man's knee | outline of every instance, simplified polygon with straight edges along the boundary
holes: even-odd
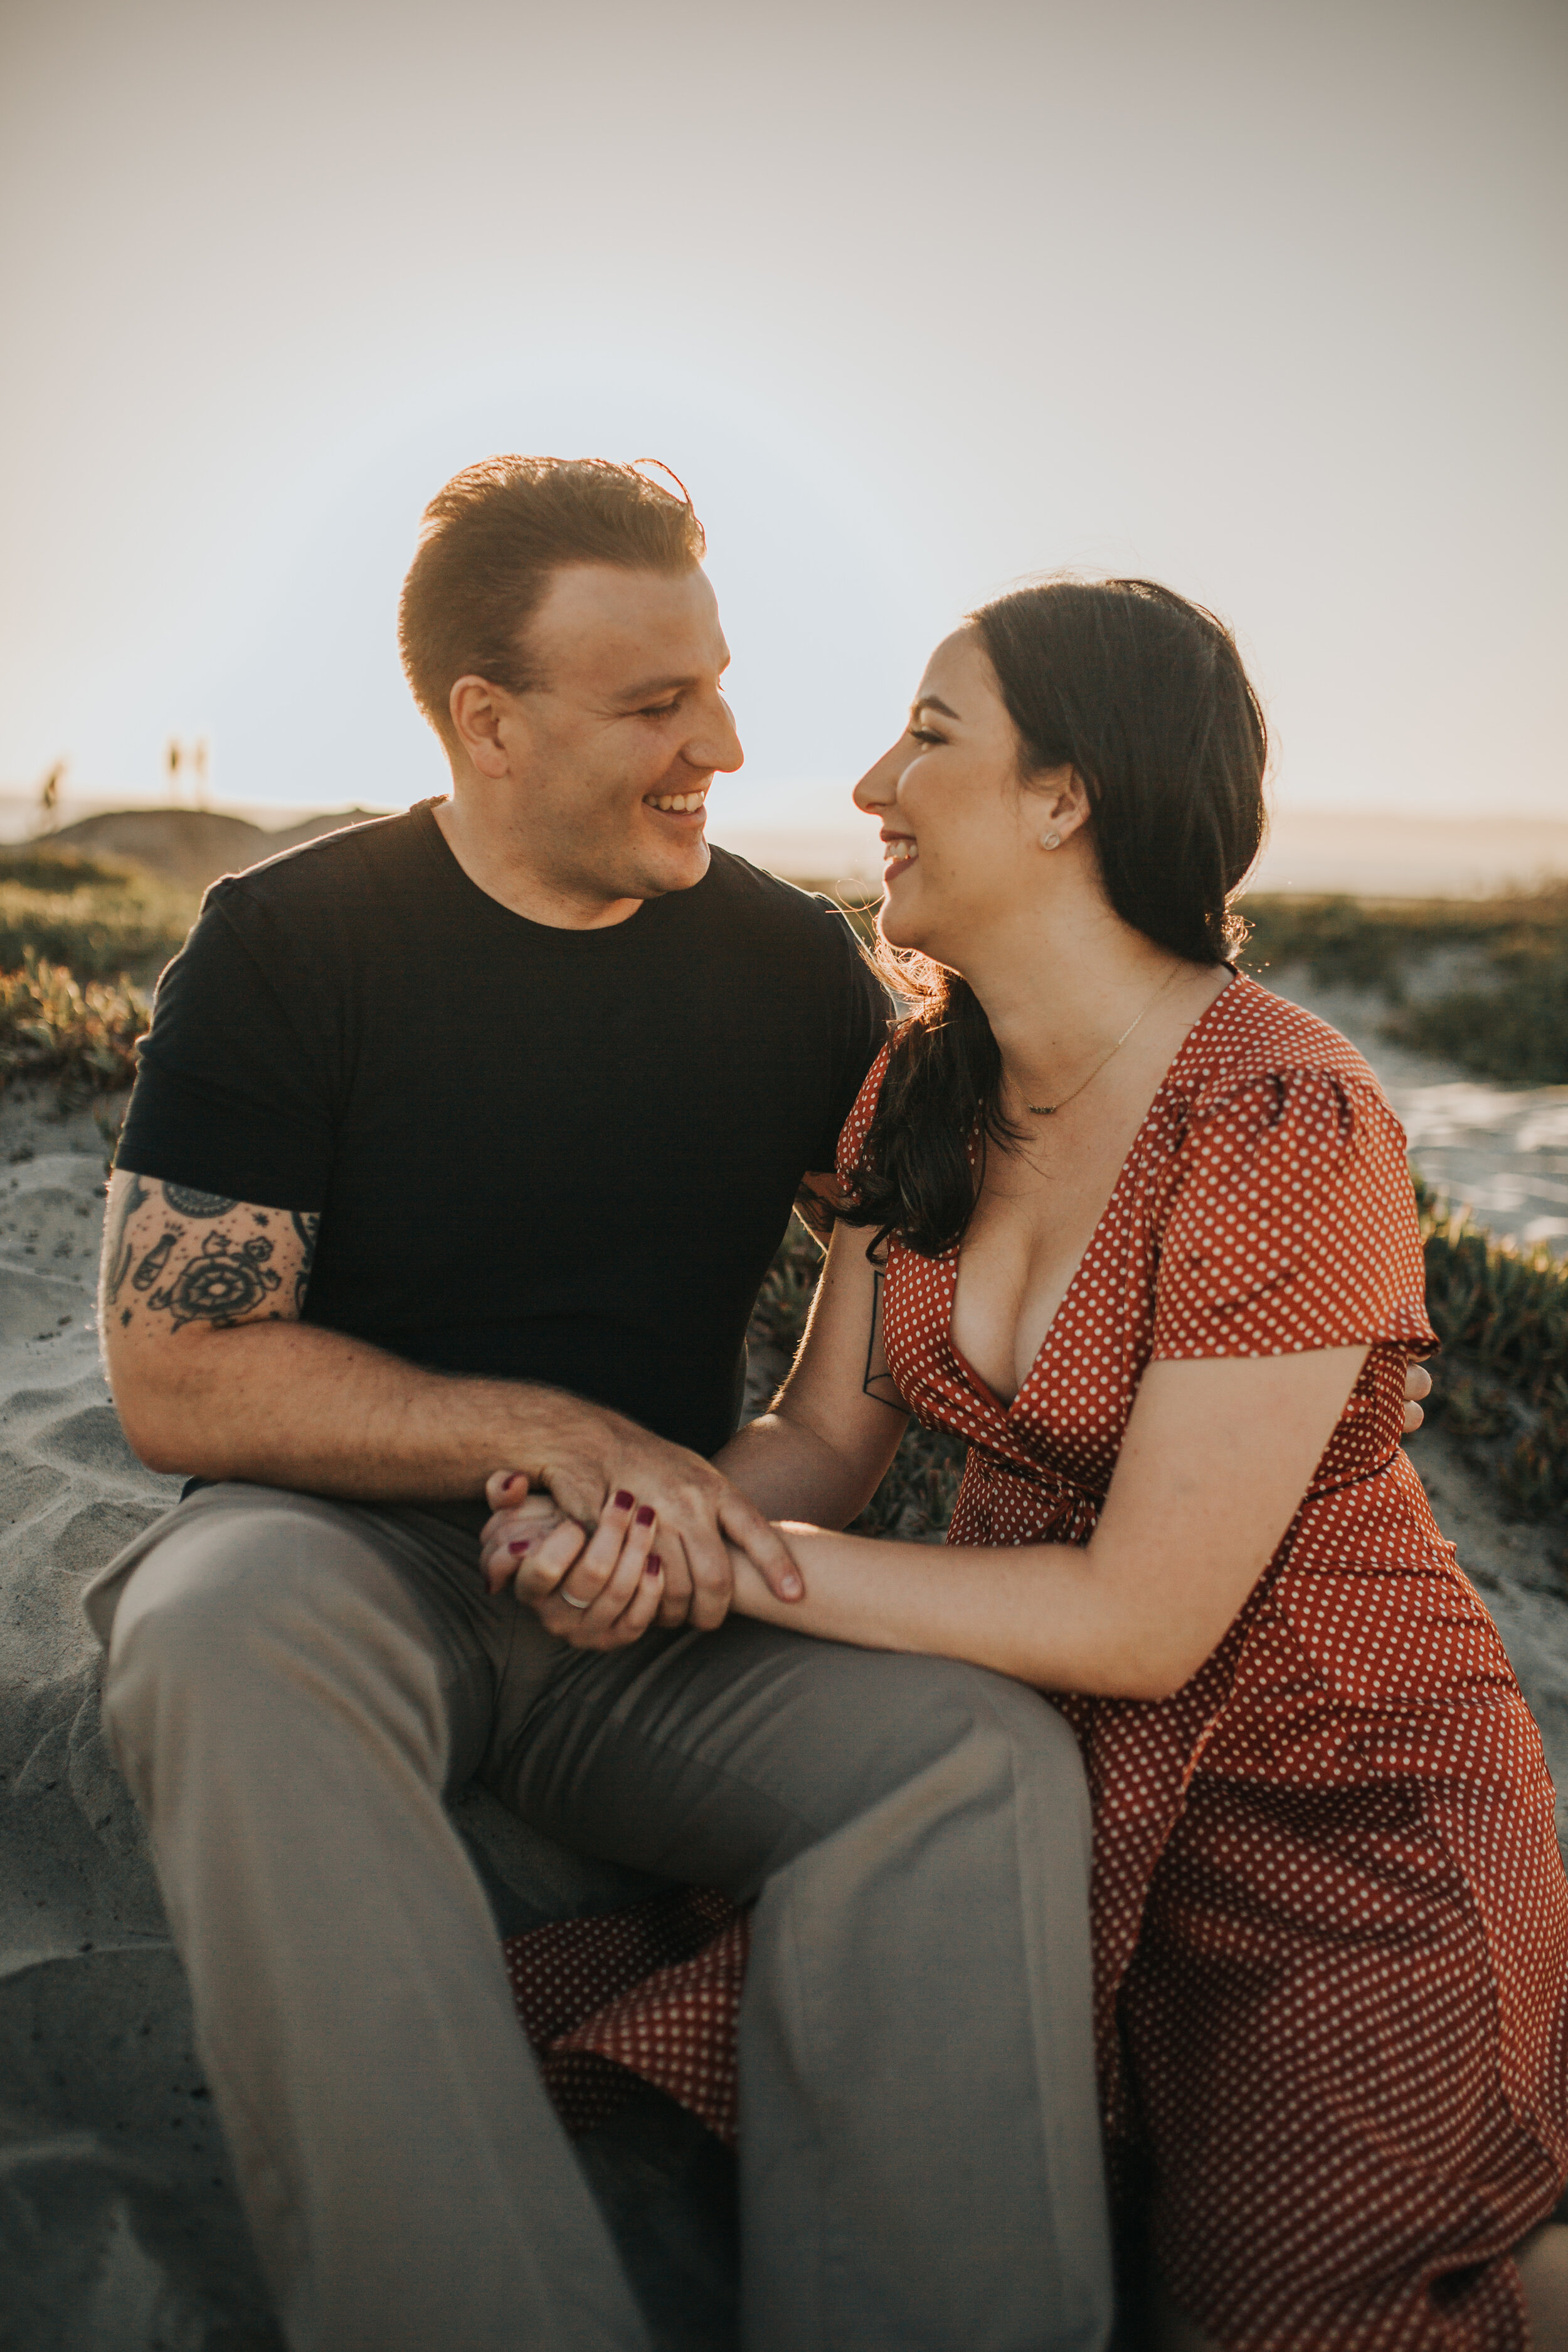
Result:
[[[813,1696],[801,1727],[815,1753],[821,1796],[827,1809],[846,1820],[921,1781],[938,1808],[1047,1801],[1058,1820],[1080,1824],[1086,1850],[1090,1810],[1079,1742],[1064,1718],[1037,1691],[983,1667],[942,1658],[849,1649],[826,1644],[803,1664]]]
[[[415,1622],[388,1570],[347,1519],[336,1526],[324,1512],[279,1501],[250,1510],[213,1509],[176,1515],[166,1532],[132,1572],[118,1602],[105,1678],[104,1716],[118,1743],[151,1730],[172,1706],[216,1713],[298,1672],[306,1660],[319,1675],[331,1675],[350,1652],[377,1643],[378,1620]]]
[[[889,1659],[889,1665],[907,1671],[889,1676],[890,1694],[900,1718],[908,1723],[913,1769],[920,1769],[921,1750],[937,1742],[945,1765],[959,1768],[963,1778],[1004,1789],[1031,1783],[1048,1785],[1063,1802],[1076,1802],[1080,1795],[1087,1813],[1087,1786],[1078,1740],[1063,1717],[1039,1693],[1016,1681],[985,1668],[953,1660],[930,1657]]]

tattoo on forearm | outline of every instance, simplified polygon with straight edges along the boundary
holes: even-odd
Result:
[[[139,1292],[147,1292],[160,1277],[179,1236],[175,1230],[167,1230],[143,1258],[132,1277],[132,1287]]]
[[[297,1316],[302,1314],[313,1264],[321,1219],[318,1213],[290,1212],[294,1231],[301,1245],[302,1255],[295,1279],[295,1307]]]
[[[285,1210],[269,1212],[225,1196],[168,1182],[148,1183],[128,1170],[105,1253],[105,1307],[117,1307],[121,1328],[132,1321],[134,1299],[125,1297],[127,1286],[149,1314],[166,1316],[175,1331],[193,1322],[225,1329],[263,1312],[276,1321],[290,1308],[271,1303],[279,1292],[290,1299],[293,1315],[302,1314],[321,1225],[318,1213]],[[299,1255],[286,1244],[285,1268],[276,1267],[272,1227],[288,1218]],[[139,1234],[132,1233],[132,1221],[160,1199],[170,1218],[147,1217]],[[242,1232],[246,1220],[253,1229],[247,1238]]]
[[[116,1304],[135,1251],[126,1241],[127,1227],[132,1217],[152,1198],[143,1188],[140,1176],[130,1172],[129,1181],[116,1211],[110,1241],[105,1255],[105,1284],[107,1302]]]
[[[176,1214],[195,1220],[226,1214],[239,1204],[231,1198],[164,1182],[163,1189],[165,1201]]]
[[[901,1413],[908,1413],[909,1408],[898,1391],[887,1365],[881,1344],[881,1317],[883,1270],[874,1266],[871,1314],[862,1388],[867,1396]]]
[[[154,1311],[168,1311],[176,1329],[192,1321],[205,1321],[222,1328],[253,1313],[280,1285],[280,1277],[267,1263],[274,1254],[271,1242],[258,1237],[236,1245],[226,1233],[216,1232],[205,1235],[198,1254],[187,1261],[167,1287],[153,1294],[148,1303]]]

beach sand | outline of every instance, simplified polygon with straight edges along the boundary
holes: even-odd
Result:
[[[60,1116],[52,1091],[13,1087],[0,1099],[0,2345],[40,2352],[281,2352],[229,2179],[140,1823],[98,1726],[98,1654],[79,1615],[79,1594],[90,1574],[174,1499],[179,1482],[147,1473],[122,1439],[100,1367],[92,1307],[111,1105]],[[650,2092],[578,2146],[662,2347],[717,2352],[733,2343],[729,2160],[689,2117]],[[1568,1792],[1568,1622],[1557,1533],[1508,1526],[1442,1431],[1427,1432],[1412,1447],[1443,1523],[1491,1607],[1541,1726],[1561,1786]],[[489,1800],[469,1793],[454,1808],[505,1931],[635,1898],[648,1884],[577,1859],[525,1832]]]

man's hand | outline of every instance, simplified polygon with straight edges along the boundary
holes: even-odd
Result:
[[[1433,1384],[1431,1377],[1421,1363],[1412,1360],[1407,1365],[1405,1384],[1405,1406],[1404,1425],[1405,1434],[1410,1434],[1422,1426],[1424,1420],[1421,1402],[1430,1394]]]
[[[492,1591],[514,1580],[521,1598],[538,1607],[536,1577],[516,1578],[522,1555],[510,1552],[510,1544],[542,1537],[541,1496],[528,1488],[547,1487],[550,1505],[563,1521],[575,1522],[585,1555],[569,1588],[575,1599],[593,1600],[614,1574],[604,1549],[593,1551],[586,1531],[626,1524],[626,1514],[648,1509],[658,1523],[661,1573],[657,1622],[667,1628],[687,1623],[710,1631],[723,1621],[732,1599],[733,1577],[728,1544],[745,1554],[780,1601],[797,1601],[805,1592],[800,1574],[784,1541],[752,1504],[703,1458],[659,1438],[615,1414],[588,1410],[561,1434],[531,1481],[520,1472],[498,1472],[488,1480],[486,1493],[495,1513],[482,1533],[481,1563]],[[549,1629],[576,1639],[569,1602],[555,1601]],[[570,1540],[563,1532],[548,1556],[553,1565]]]

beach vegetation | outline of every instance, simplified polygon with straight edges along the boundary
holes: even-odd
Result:
[[[1428,1314],[1444,1344],[1429,1412],[1458,1440],[1468,1457],[1490,1475],[1512,1514],[1529,1519],[1559,1519],[1568,1513],[1568,1265],[1542,1244],[1521,1246],[1498,1242],[1466,1212],[1455,1213],[1417,1179],[1416,1191],[1423,1234]]]
[[[1304,963],[1317,984],[1381,991],[1388,1007],[1384,1026],[1388,1036],[1491,1078],[1541,1085],[1568,1084],[1568,882],[1557,880],[1530,890],[1462,900],[1361,900],[1346,897],[1253,893],[1238,903],[1251,930],[1240,961],[1267,984],[1270,971]]]
[[[94,859],[64,849],[51,850],[46,841],[0,850],[0,971],[17,973],[29,954],[54,967],[67,966],[80,982],[121,977],[145,985],[180,947],[199,907],[200,893],[133,863]]]
[[[136,1042],[150,1025],[151,1004],[141,990],[127,980],[81,980],[65,964],[49,962],[28,947],[18,970],[0,973],[0,1089],[14,1079],[53,1080],[65,1108],[127,1089],[134,1076]]]

